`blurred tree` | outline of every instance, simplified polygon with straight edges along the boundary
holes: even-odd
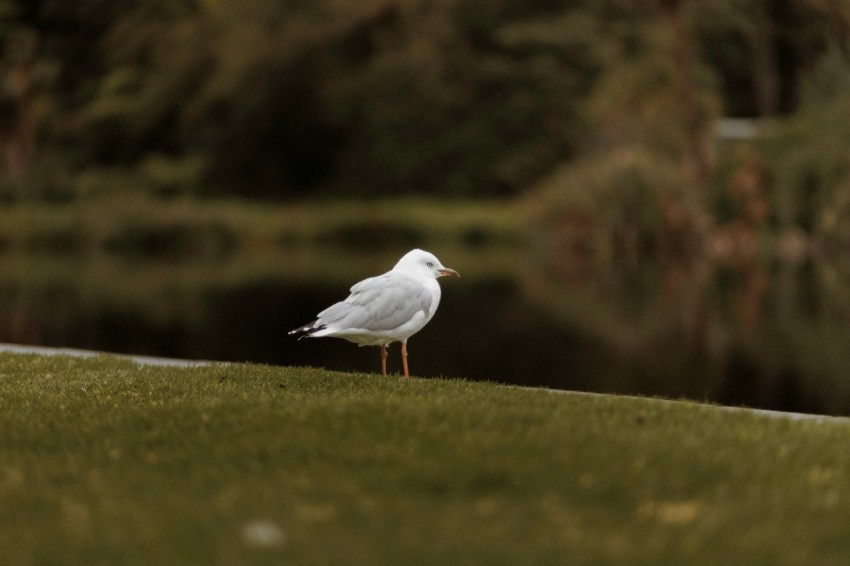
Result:
[[[576,104],[590,82],[581,75],[595,64],[583,62],[588,48],[582,41],[523,41],[523,19],[564,11],[554,2],[508,2],[484,9],[483,18],[471,17],[480,2],[457,0],[418,2],[318,0],[312,3],[259,0],[213,2],[144,0],[107,6],[92,0],[70,7],[46,0],[29,10],[52,45],[71,45],[76,60],[62,62],[59,139],[74,167],[103,170],[124,170],[153,181],[142,187],[158,191],[170,175],[204,192],[232,192],[248,196],[282,196],[340,192],[363,195],[421,192],[461,195],[515,193],[565,157],[582,132],[574,123]],[[590,40],[581,6],[547,33]],[[115,175],[104,175],[102,185],[115,185]],[[53,34],[51,26],[81,31]],[[87,31],[89,44],[78,41]]]
[[[732,0],[728,1],[706,0],[693,0],[690,4],[698,11],[693,34],[698,37],[704,57],[722,79],[722,89],[727,115],[770,117],[798,110],[800,102],[800,90],[807,74],[815,68],[831,42],[846,37],[850,28],[848,17],[849,4],[843,1],[803,0]]]
[[[639,143],[687,165],[694,179],[703,179],[712,168],[707,125],[722,109],[737,115],[773,115],[797,108],[804,80],[834,41],[849,28],[846,3],[817,0],[730,0],[501,0],[125,0],[1,0],[0,181],[9,197],[94,194],[135,189],[164,195],[181,192],[275,198],[344,194],[358,197],[427,192],[446,196],[511,195],[528,189],[563,162],[585,154]]]
[[[0,194],[6,197],[26,198],[26,182],[37,157],[40,143],[40,132],[50,104],[49,87],[55,76],[53,63],[42,52],[42,39],[38,31],[30,25],[29,18],[24,6],[10,0],[3,0],[0,4],[0,75],[2,79],[0,86]]]
[[[775,116],[780,106],[780,69],[778,35],[777,30],[781,24],[777,20],[784,11],[781,5],[787,4],[786,0],[775,2],[765,2],[761,0],[735,0],[731,2],[702,1],[699,7],[700,15],[697,21],[697,31],[702,37],[707,57],[721,73],[725,83],[725,93],[728,103],[728,108],[732,115],[755,115],[763,117]]]
[[[106,0],[81,0],[73,3],[60,0],[0,0],[0,72],[2,76],[2,129],[0,139],[5,155],[0,177],[4,197],[17,199],[38,198],[68,198],[73,192],[67,181],[71,172],[91,164],[87,159],[78,159],[79,140],[78,108],[90,97],[93,83],[97,81],[104,69],[100,41],[118,15],[141,0],[116,3]]]
[[[814,0],[798,0],[794,5],[798,15],[805,15],[807,24],[795,32],[789,27],[784,33],[794,41],[796,57],[795,63],[800,78],[795,84],[795,96],[799,105],[796,113],[776,126],[769,136],[761,145],[767,160],[772,198],[772,213],[775,224],[783,230],[801,230],[827,244],[831,243],[846,246],[850,241],[850,159],[846,150],[850,141],[850,60],[850,4],[843,2],[821,2]]]

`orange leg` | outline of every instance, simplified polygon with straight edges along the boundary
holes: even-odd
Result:
[[[409,379],[408,362],[408,357],[406,345],[406,341],[402,343],[401,350],[402,354],[402,358],[404,371],[404,376],[406,380]]]
[[[385,376],[387,375],[387,355],[388,357],[386,346],[387,345],[383,344],[381,346],[382,369],[382,375]]]

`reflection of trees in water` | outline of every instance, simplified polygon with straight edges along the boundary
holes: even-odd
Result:
[[[831,264],[738,261],[721,264],[705,259],[603,260],[569,247],[567,252],[537,259],[534,269],[527,272],[522,289],[528,298],[553,316],[609,344],[615,363],[600,368],[615,391],[656,391],[660,394],[798,410],[842,412],[850,411],[850,389],[843,374],[850,363],[850,275],[841,273]]]
[[[73,307],[73,302],[69,303],[69,297],[57,289],[49,288],[35,289],[30,287],[6,284],[0,287],[0,341],[38,344],[48,339],[68,318]]]
[[[464,278],[446,290],[438,317],[410,345],[420,354],[415,371],[421,375],[443,375],[594,391],[661,395],[794,410],[850,413],[850,391],[843,374],[850,361],[850,265],[824,261],[795,264],[772,261],[725,262],[673,259],[605,261],[579,247],[569,253],[517,256],[479,254],[483,266],[508,266],[497,272],[464,271]],[[375,353],[346,343],[286,340],[285,332],[344,295],[351,280],[375,270],[354,260],[333,276],[293,267],[299,260],[291,257],[261,264],[285,266],[279,272],[253,266],[253,261],[194,266],[174,263],[23,263],[17,267],[0,263],[0,341],[93,348],[145,354],[319,366],[348,371],[374,371]],[[472,257],[452,262],[471,268],[476,260]]]

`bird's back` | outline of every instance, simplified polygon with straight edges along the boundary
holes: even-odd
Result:
[[[401,273],[395,273],[391,271],[383,275],[369,278],[351,287],[351,294],[345,299],[320,312],[314,325],[324,327],[311,334],[315,337],[332,336],[344,338],[362,344],[382,344],[396,341],[405,340],[420,330],[431,320],[440,300],[440,287],[435,280],[421,281]]]

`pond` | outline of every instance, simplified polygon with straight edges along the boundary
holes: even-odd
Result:
[[[792,265],[769,261],[733,266],[665,261],[600,261],[554,258],[539,250],[474,248],[435,250],[443,263],[462,272],[462,279],[442,279],[443,299],[435,319],[409,342],[411,372],[422,377],[443,376],[573,390],[659,396],[783,410],[850,415],[850,270],[845,265],[811,261]],[[0,341],[182,358],[314,366],[343,371],[378,372],[380,365],[379,351],[335,339],[292,339],[286,332],[310,320],[326,306],[345,297],[351,283],[391,268],[401,250],[384,250],[377,254],[328,248],[256,252],[195,261],[125,259],[106,255],[56,256],[0,255]],[[399,346],[390,348],[389,370],[401,372]]]

